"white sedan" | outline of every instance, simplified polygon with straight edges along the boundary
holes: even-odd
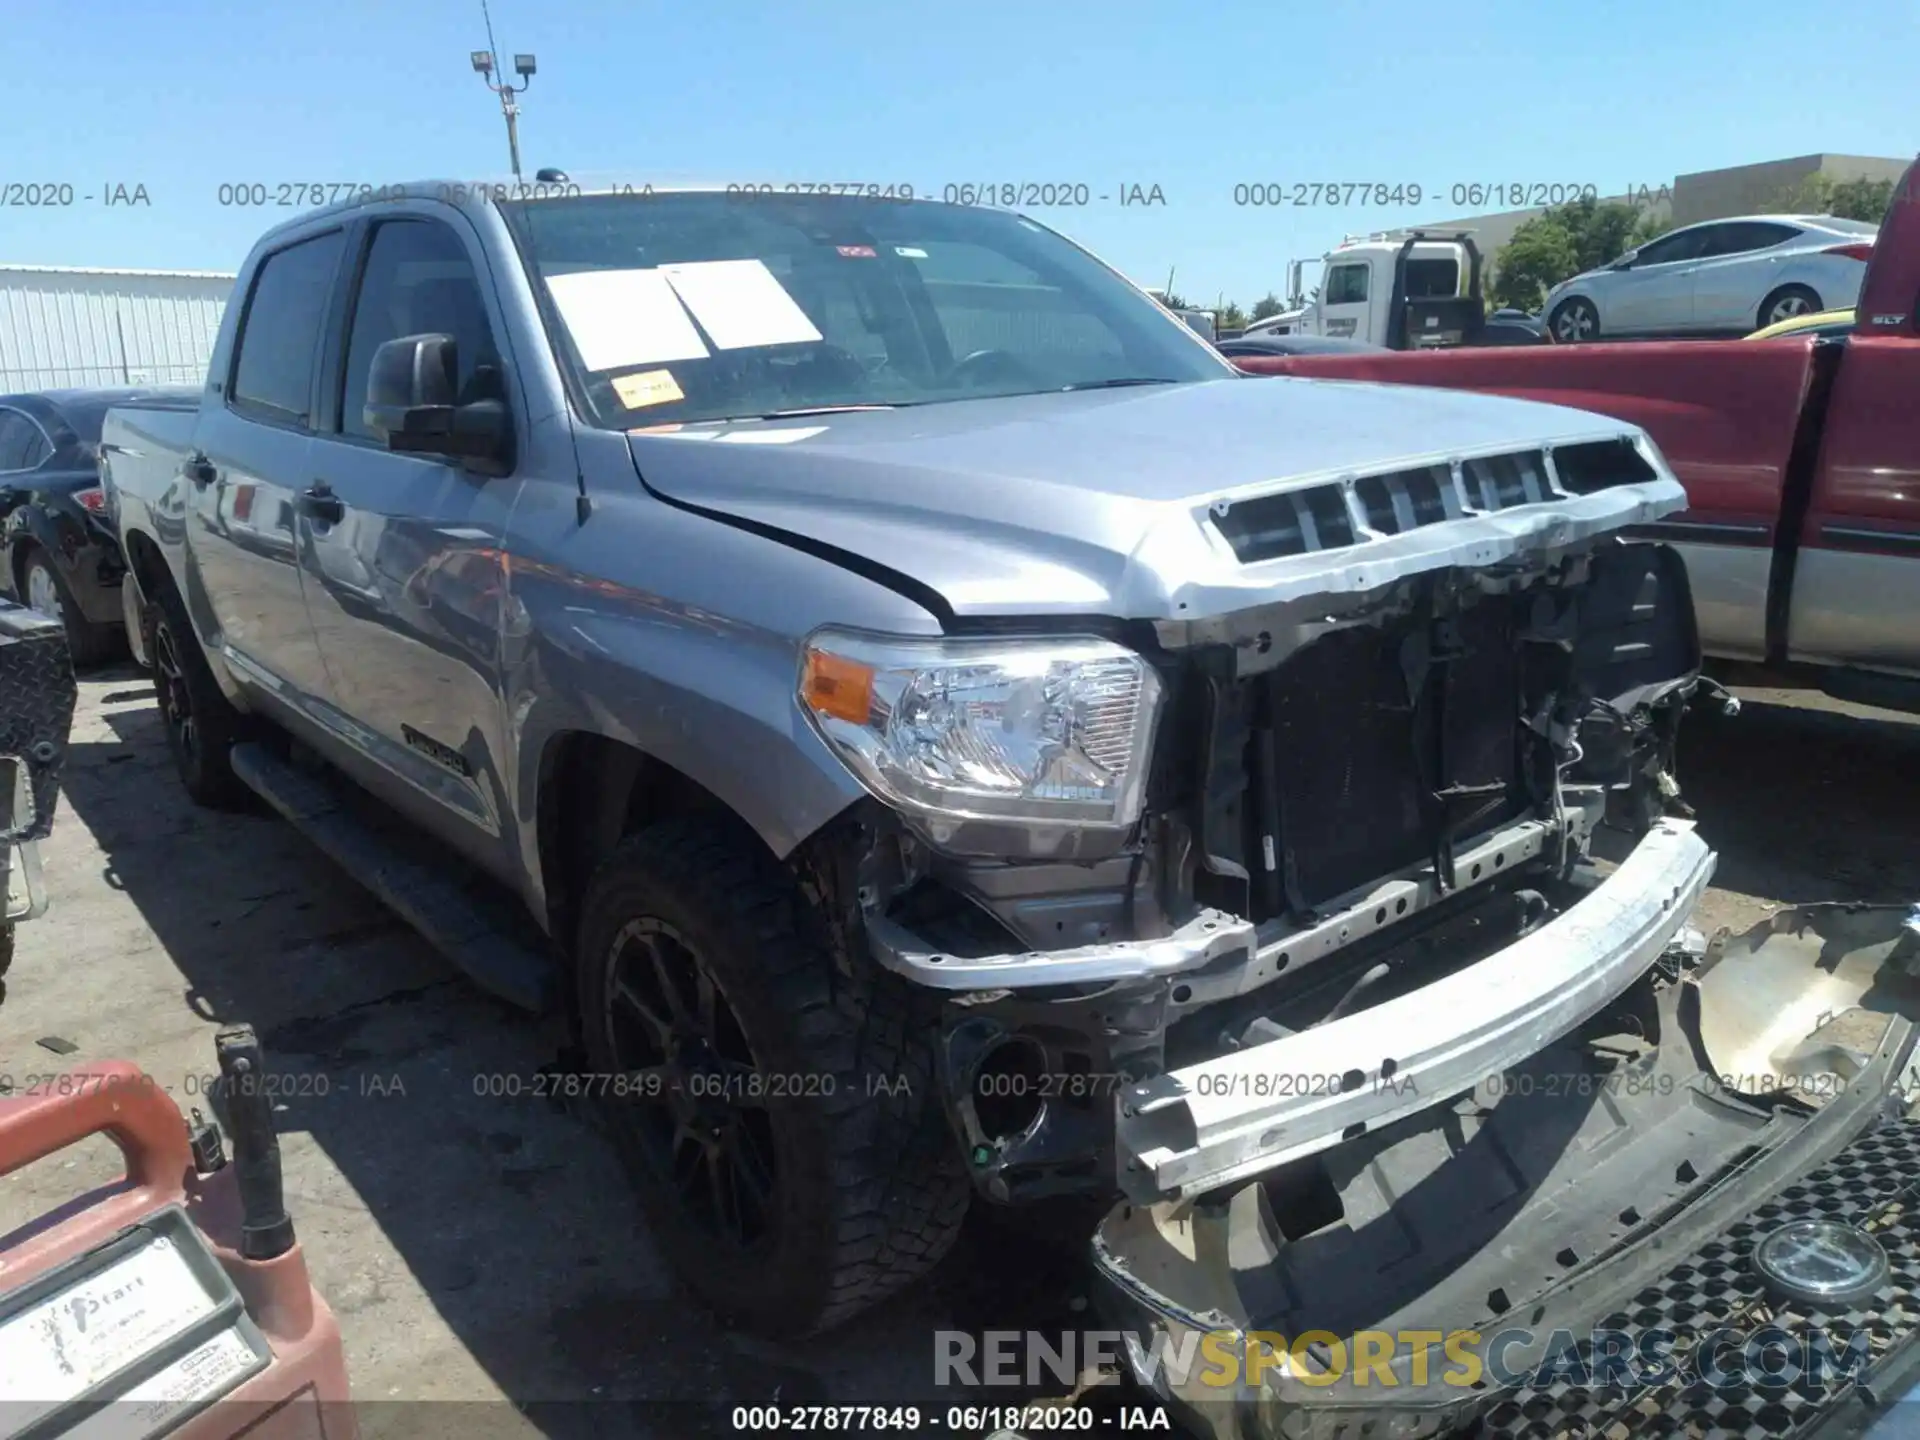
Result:
[[[1869,223],[1826,216],[1762,215],[1711,221],[1677,229],[1617,258],[1606,266],[1562,282],[1549,293],[1544,310],[1552,338],[1560,344],[1629,336],[1742,335],[1800,314],[1854,305],[1878,227]]]

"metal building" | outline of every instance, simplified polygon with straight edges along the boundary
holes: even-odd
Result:
[[[0,264],[0,393],[67,387],[196,383],[204,376],[235,276],[227,273],[144,270],[110,270]]]

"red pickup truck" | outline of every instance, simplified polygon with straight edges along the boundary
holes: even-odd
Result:
[[[1842,698],[1920,712],[1920,160],[1897,184],[1864,279],[1852,332],[1840,338],[1631,343],[1244,358],[1235,362],[1247,372],[1464,388],[1565,404],[1630,420],[1652,435],[1688,492],[1690,508],[1644,531],[1681,549],[1690,570],[1702,643],[1709,656],[1762,664],[1788,681],[1810,683]]]

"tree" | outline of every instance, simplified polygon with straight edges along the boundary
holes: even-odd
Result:
[[[1249,322],[1248,316],[1237,303],[1223,301],[1215,309],[1217,327],[1224,329],[1244,329]]]
[[[1498,305],[1533,311],[1549,289],[1569,277],[1604,265],[1626,251],[1641,246],[1672,227],[1654,212],[1624,203],[1585,197],[1548,209],[1523,223],[1495,256],[1487,294]]]
[[[1549,288],[1579,270],[1575,243],[1564,226],[1546,214],[1523,222],[1497,254],[1492,278],[1487,288],[1489,299],[1498,307],[1511,307],[1531,311],[1537,307]]]
[[[1269,292],[1254,304],[1250,313],[1250,323],[1260,321],[1282,313],[1287,307],[1273,292]]]
[[[1895,183],[1892,179],[1875,180],[1862,177],[1838,180],[1824,173],[1817,172],[1777,192],[1767,207],[1778,213],[1821,214],[1878,224],[1883,220],[1891,201]]]

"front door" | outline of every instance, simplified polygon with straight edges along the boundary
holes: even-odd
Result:
[[[309,493],[301,498],[304,570],[309,611],[331,681],[340,734],[367,777],[397,777],[405,786],[391,798],[492,869],[505,863],[502,841],[510,803],[501,761],[500,640],[507,572],[501,540],[518,479],[481,476],[445,458],[391,452],[364,419],[372,354],[383,342],[415,334],[451,334],[456,341],[462,399],[506,398],[504,370],[494,338],[500,327],[483,295],[481,252],[462,219],[424,206],[389,212],[362,233],[360,263],[343,347],[331,375],[333,401],[325,430],[315,441]]]
[[[1700,250],[1706,242],[1708,227],[1698,227],[1655,240],[1639,251],[1629,269],[1607,273],[1603,284],[1594,287],[1602,337],[1620,333],[1657,335],[1685,333],[1693,324],[1693,289]]]
[[[1376,301],[1373,295],[1372,266],[1365,260],[1332,263],[1327,266],[1318,308],[1318,334],[1378,343],[1373,324],[1373,311]]]
[[[305,712],[327,691],[327,682],[307,613],[296,556],[295,494],[309,476],[317,357],[323,325],[345,248],[344,230],[335,229],[290,244],[267,255],[256,269],[237,332],[234,361],[221,398],[206,397],[195,430],[196,452],[187,458],[182,489],[187,510],[186,547],[197,586],[190,587],[189,603],[211,611],[211,642],[220,647],[240,681]],[[204,633],[207,616],[195,616]]]

